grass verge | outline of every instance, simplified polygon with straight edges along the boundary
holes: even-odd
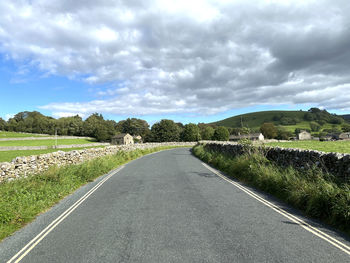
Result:
[[[340,182],[334,177],[328,174],[325,174],[316,169],[311,169],[303,172],[295,170],[291,167],[286,168],[282,168],[272,163],[264,157],[261,153],[257,152],[243,155],[236,157],[229,156],[221,153],[208,150],[202,144],[193,148],[193,154],[203,161],[222,171],[227,175],[275,196],[293,206],[301,210],[310,217],[318,219],[343,231],[350,235],[350,185],[344,182]]]
[[[72,193],[86,183],[91,182],[98,177],[105,174],[123,164],[147,154],[166,149],[177,148],[175,147],[157,147],[157,148],[127,152],[121,151],[116,154],[94,159],[78,165],[73,165],[61,167],[53,167],[44,173],[29,177],[0,184],[0,241],[33,220],[37,215],[51,207],[66,196]]]
[[[102,148],[106,146],[90,146],[90,147],[70,148],[55,149],[35,150],[28,150],[8,151],[0,151],[0,162],[9,162],[15,158],[21,156],[28,156],[37,155],[55,152],[59,151],[63,151],[67,152],[69,151],[85,149],[92,148]]]

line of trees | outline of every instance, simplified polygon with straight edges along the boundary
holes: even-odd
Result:
[[[184,125],[173,121],[164,119],[156,123],[150,128],[149,124],[145,120],[134,118],[130,118],[117,122],[113,120],[105,120],[101,114],[95,113],[84,120],[78,115],[70,117],[64,117],[57,119],[44,115],[37,111],[31,112],[25,111],[17,114],[13,117],[6,121],[0,118],[0,130],[20,132],[47,134],[54,135],[57,130],[57,135],[80,136],[87,136],[96,138],[99,141],[109,141],[115,134],[124,133],[128,133],[132,135],[139,135],[143,138],[145,142],[187,141],[210,140],[220,140],[224,141],[229,139],[229,130],[224,127],[213,127],[203,123],[197,125],[192,123]]]

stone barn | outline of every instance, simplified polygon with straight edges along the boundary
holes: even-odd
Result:
[[[350,132],[343,132],[345,133],[341,133],[339,136],[339,139],[342,140],[350,140]]]
[[[133,138],[130,134],[126,133],[120,133],[122,134],[115,135],[111,140],[111,144],[118,145],[123,145],[134,144],[134,142]]]
[[[299,141],[300,140],[311,140],[312,138],[310,133],[304,130],[300,132],[297,137]]]

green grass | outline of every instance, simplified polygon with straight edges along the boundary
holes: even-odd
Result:
[[[68,151],[79,150],[89,148],[102,148],[106,146],[91,146],[89,147],[72,148],[56,149],[36,150],[30,150],[10,151],[0,151],[0,162],[8,162],[19,156],[27,156],[43,154],[60,151]]]
[[[311,150],[315,150],[327,152],[349,153],[350,153],[350,141],[292,141],[288,142],[277,142],[267,143],[264,145],[271,146],[278,146],[284,148],[295,148]]]
[[[308,216],[319,219],[333,226],[350,234],[350,185],[339,181],[334,177],[328,174],[325,174],[316,169],[310,169],[304,172],[296,170],[290,167],[286,168],[282,168],[268,161],[263,155],[258,153],[246,154],[236,157],[229,156],[218,152],[211,151],[202,146],[196,146],[192,151],[198,158],[222,171],[227,175],[275,196],[293,206],[301,210]]]
[[[30,134],[22,133],[12,132],[4,131],[0,131],[0,138],[16,138],[33,137],[40,137],[44,136],[46,137],[50,135],[46,135]]]
[[[0,141],[0,146],[53,146],[56,144],[56,140],[53,140],[49,139],[47,140],[33,140],[13,141]],[[83,139],[58,139],[57,142],[58,145],[63,145],[82,144],[87,144],[97,142],[95,141],[97,140],[81,138]]]
[[[150,153],[166,149],[174,148],[176,147],[160,147],[156,148],[143,150],[137,150],[130,152],[125,152],[121,151],[116,154],[94,159],[79,165],[73,165],[61,167],[52,167],[47,172],[33,176],[0,184],[0,240],[10,235],[14,232],[33,220],[40,213],[51,207],[64,197],[70,194],[83,185],[87,183],[129,161]]]

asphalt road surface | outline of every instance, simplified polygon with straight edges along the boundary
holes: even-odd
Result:
[[[1,262],[91,262],[245,262],[350,262],[349,238],[333,231],[316,222],[305,219],[296,211],[257,191],[248,192],[222,178],[203,165],[201,161],[192,156],[189,149],[184,148],[165,151],[145,156],[126,165],[121,170],[102,177],[94,182],[83,187],[47,212],[39,216],[35,221],[5,240],[0,245]],[[289,217],[254,197],[254,192],[272,204],[278,205],[289,213],[299,217],[322,231],[311,230]]]

